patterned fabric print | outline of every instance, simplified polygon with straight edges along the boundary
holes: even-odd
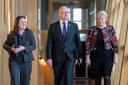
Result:
[[[114,53],[117,53],[118,51],[118,45],[115,31],[113,27],[113,26],[108,25],[107,27],[103,28],[102,32],[103,34],[104,43],[105,49],[106,50],[112,49]],[[98,33],[97,27],[96,26],[92,26],[94,27],[91,27],[88,33],[86,44],[86,55],[90,54],[90,51],[95,51],[96,49],[96,40]]]

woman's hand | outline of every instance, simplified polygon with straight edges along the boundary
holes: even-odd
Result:
[[[12,51],[16,54],[19,52],[15,49],[17,48],[12,47],[11,50]]]
[[[20,46],[17,48],[19,51],[20,52],[22,51],[26,49],[25,48],[24,46]]]
[[[11,50],[16,54],[19,52],[23,51],[24,49],[25,51],[25,47],[24,46],[20,46],[17,48],[12,47]]]
[[[17,48],[16,49],[17,52],[20,52],[26,49],[25,48],[24,46],[20,46]]]
[[[86,58],[85,62],[88,67],[91,63],[90,56],[90,55],[87,55]]]
[[[118,54],[116,52],[114,55],[114,59],[113,60],[114,64],[118,63]]]

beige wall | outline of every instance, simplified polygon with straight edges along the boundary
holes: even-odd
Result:
[[[1,30],[2,26],[2,0],[0,0],[0,37],[2,37],[2,28]],[[2,38],[0,38],[0,69],[2,69]],[[0,85],[2,81],[2,70],[0,70]]]

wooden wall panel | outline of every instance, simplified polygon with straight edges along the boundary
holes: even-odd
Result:
[[[119,41],[119,59],[118,59],[119,61],[117,65],[116,66],[115,70],[112,74],[112,78],[111,76],[112,81],[112,85],[128,85],[128,79],[127,81],[128,71],[128,50],[127,52],[128,44],[128,34],[127,36],[128,32],[128,15],[127,17],[128,13],[128,5],[127,5],[128,3],[125,3],[124,5],[124,0],[116,0],[116,2],[112,1],[112,4],[107,4],[106,9],[110,16],[109,15],[110,24],[112,24],[116,29],[117,37]],[[107,3],[110,3],[111,0],[107,0]]]
[[[3,49],[1,50],[3,50],[2,53],[2,62],[3,60],[2,65],[2,84],[0,85],[9,85],[10,83],[10,76],[8,66],[8,60],[9,56],[7,52]],[[3,12],[4,10],[4,18],[3,16],[4,23],[3,21],[4,25],[3,28],[4,26],[3,31],[3,42],[6,40],[7,33],[10,31],[10,3],[9,5],[10,1],[11,0],[4,0],[4,4],[3,2],[4,7]],[[3,47],[3,43],[2,44]]]
[[[110,24],[113,25],[116,31],[116,34],[119,35],[117,32],[118,27],[117,27],[117,22],[119,22],[117,20],[118,19],[118,15],[119,15],[120,0],[115,0],[115,2],[114,1],[111,1],[111,4],[112,6],[111,6],[108,4],[108,6],[109,8],[106,8],[106,12],[108,10],[112,12],[108,12],[108,14],[110,19]],[[112,85],[113,85],[114,82],[113,81],[114,81],[114,77],[116,74],[115,75],[116,65],[115,64],[113,66],[112,74],[111,74],[111,83],[112,83]],[[109,3],[110,1],[108,1]],[[110,6],[110,7],[109,6]]]
[[[3,7],[3,4],[2,6],[3,0],[0,0],[0,37],[3,37],[2,36],[2,32],[3,34],[2,27],[3,23],[2,18],[3,20],[2,16],[3,18],[3,9],[2,11]],[[2,69],[1,71],[2,67],[2,43],[3,39],[1,38],[0,39],[0,85],[2,84]]]
[[[123,62],[122,71],[121,76],[120,85],[128,85],[128,78],[127,80],[128,76],[128,49],[127,51],[128,47],[128,25],[127,27],[127,31],[125,32],[127,32],[126,36],[125,40],[126,38],[125,44],[125,48]],[[128,10],[127,9],[127,11],[128,11]],[[127,17],[127,19],[128,19],[128,18]]]
[[[125,4],[126,10],[125,13],[126,15],[124,16],[126,20],[127,19],[127,22],[125,22],[126,24],[125,24],[125,28],[126,30],[125,30],[126,36],[125,36],[125,40],[124,43],[125,45],[124,45],[124,55],[123,55],[122,73],[121,73],[121,80],[120,80],[120,85],[128,85],[128,79],[127,78],[128,78],[128,3]],[[124,23],[124,22],[123,23]]]
[[[122,65],[124,54],[125,49],[124,51],[125,46],[125,42],[126,34],[127,26],[128,18],[127,20],[128,16],[127,18],[128,13],[126,13],[127,9],[126,5],[124,8],[123,15],[123,20],[121,21],[123,21],[121,25],[121,30],[119,40],[119,61],[117,67],[116,73],[114,74],[116,74],[115,77],[114,81],[114,85],[118,85],[120,82],[120,78],[122,70]]]
[[[46,64],[45,63],[47,62],[44,61],[43,63],[42,59],[39,64],[39,72],[38,70],[39,74],[39,78],[38,76],[39,80],[39,85],[53,85],[54,81],[54,77],[53,73],[52,68],[51,68]],[[41,32],[41,36],[44,36],[41,38],[42,44],[43,48],[42,46],[41,56],[42,56],[45,61],[46,59],[45,55],[46,57],[45,53],[46,51],[45,50],[46,46],[45,48],[47,40],[47,38],[48,30],[44,30]]]

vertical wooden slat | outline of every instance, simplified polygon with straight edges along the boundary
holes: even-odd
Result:
[[[116,29],[116,34],[118,41],[119,39],[120,32],[122,19],[123,11],[123,6],[124,8],[123,1],[121,0],[117,0],[119,1],[116,1],[115,11],[114,16],[115,16],[113,22],[114,24],[112,25],[116,28],[115,31]],[[115,69],[114,67],[114,71],[113,69],[111,79],[112,81],[112,85],[114,85],[114,79],[116,74]],[[115,66],[116,65],[112,66],[115,67]],[[117,5],[118,5],[118,6],[117,7]],[[117,67],[116,66],[116,68],[117,68]]]
[[[119,12],[120,0],[116,0],[115,3],[115,7],[114,8],[115,10],[113,16],[113,26],[117,28],[116,24],[117,25],[118,12]],[[115,28],[115,30],[116,30],[116,29]]]
[[[110,17],[111,12],[112,0],[107,0],[108,6],[106,6],[106,10],[108,14],[108,15],[110,19]],[[109,22],[110,22],[110,21],[109,20]]]
[[[49,2],[49,9],[47,10],[49,10],[48,14],[49,12],[48,19],[48,27],[52,22],[53,17],[52,19],[53,13],[53,6],[54,0],[48,0]]]
[[[9,2],[10,6],[10,21],[11,19],[10,24],[10,29],[12,30],[14,22],[15,12],[14,14],[15,10],[14,11],[15,4],[15,0],[10,0],[10,4]]]
[[[4,37],[3,41],[5,41],[7,33],[10,31],[10,3],[9,5],[10,1],[11,0],[4,0],[4,31],[3,29],[4,33],[3,35],[4,35],[3,39]],[[2,54],[3,58],[2,60],[3,62],[2,66],[3,65],[2,71],[3,69],[3,76],[2,79],[3,77],[2,84],[3,85],[9,85],[10,83],[10,76],[8,66],[8,60],[9,56],[7,52],[4,50],[3,51],[3,56]],[[7,83],[7,81],[8,81],[8,82]]]
[[[119,41],[120,32],[121,28],[121,24],[123,21],[122,22],[123,13],[124,5],[123,0],[120,0],[120,2],[119,9],[117,10],[119,10],[118,15],[116,26],[117,30],[116,28],[117,38]]]
[[[112,0],[111,5],[112,3],[110,10],[111,10],[110,13],[109,18],[110,16],[109,20],[109,23],[112,24],[113,24],[113,18],[115,10],[115,4],[116,0]]]
[[[3,24],[3,20],[2,22],[3,18],[3,0],[0,0],[0,38],[1,36],[2,38],[3,30],[2,32],[3,26],[2,27]],[[0,39],[0,85],[2,84],[2,69],[1,71],[2,67],[2,43],[3,39],[1,38]]]
[[[111,23],[114,23],[112,24],[114,27],[116,31],[117,29],[117,25],[116,27],[117,22],[119,9],[120,5],[120,0],[116,0],[115,3],[114,10],[115,10],[113,14],[113,16],[113,19]],[[114,79],[114,75],[117,75],[115,73],[116,65],[114,63],[112,72],[111,77],[111,81],[112,85],[113,85]],[[116,34],[118,35],[117,31]],[[112,16],[111,14],[110,18],[111,17],[112,18],[111,16]]]
[[[112,0],[106,0],[106,9],[107,13],[109,11],[110,1]]]

